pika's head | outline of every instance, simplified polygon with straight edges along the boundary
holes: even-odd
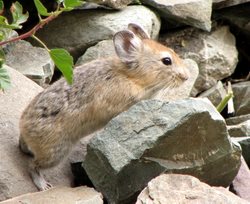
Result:
[[[119,32],[114,35],[113,40],[115,49],[118,56],[122,62],[127,66],[124,67],[128,70],[125,70],[128,74],[141,79],[145,84],[143,85],[147,86],[154,85],[152,84],[163,86],[159,88],[161,88],[178,86],[188,79],[189,75],[189,71],[188,70],[183,63],[182,59],[171,49],[155,41],[150,39],[149,35],[139,26],[135,24],[129,24],[128,29]]]

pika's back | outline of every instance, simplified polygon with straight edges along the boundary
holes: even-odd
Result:
[[[142,99],[146,99],[152,97],[155,93],[163,88],[177,86],[187,79],[188,75],[187,70],[182,63],[182,61],[174,51],[150,39],[144,30],[136,24],[130,24],[127,31],[126,29],[115,34],[113,39],[114,45],[117,55],[107,59],[99,59],[75,68],[74,73],[74,82],[71,86],[62,78],[38,95],[34,99],[26,109],[23,114],[20,121],[21,134],[25,137],[32,138],[28,135],[34,135],[42,137],[53,137],[62,133],[65,137],[72,137],[74,141],[85,135],[90,133],[98,129],[107,123],[110,119]]]

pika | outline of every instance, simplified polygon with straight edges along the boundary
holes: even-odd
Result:
[[[20,130],[19,147],[23,152],[31,155],[28,168],[32,179],[34,183],[39,190],[45,190],[53,187],[50,183],[46,181],[40,170],[55,166],[67,156],[74,145],[83,137],[90,134],[106,125],[113,117],[126,110],[134,104],[142,100],[152,98],[161,89],[178,86],[188,79],[188,70],[184,65],[182,61],[174,51],[150,39],[147,33],[139,26],[135,24],[129,24],[127,29],[116,33],[113,38],[113,42],[117,56],[113,56],[105,59],[98,59],[77,67],[74,70],[74,83],[70,85],[62,78],[40,93],[34,98],[24,111],[20,119]]]

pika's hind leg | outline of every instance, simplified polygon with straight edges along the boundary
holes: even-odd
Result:
[[[39,166],[38,168],[34,161],[31,161],[29,167],[29,172],[33,181],[33,182],[40,191],[47,190],[53,187],[52,186],[49,182],[46,181],[41,172]]]
[[[28,155],[33,157],[34,156],[32,152],[24,141],[22,137],[20,135],[19,142],[19,147],[22,152]]]

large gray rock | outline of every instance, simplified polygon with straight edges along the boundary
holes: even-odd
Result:
[[[250,138],[250,120],[246,120],[248,121],[245,121],[236,125],[232,125],[228,126],[228,131],[230,136],[233,137],[244,137],[249,136]]]
[[[250,2],[250,0],[213,0],[213,8],[215,9],[219,9],[223,8],[237,5],[242,4],[249,2]]]
[[[50,48],[59,47],[67,49],[74,57],[78,57],[89,47],[97,43],[102,40],[111,39],[116,32],[126,28],[129,23],[135,23],[141,26],[150,34],[152,38],[156,38],[158,34],[160,27],[160,21],[156,14],[148,8],[141,6],[129,6],[124,9],[119,11],[101,10],[75,10],[71,12],[67,12],[51,22],[42,29],[37,33],[38,37],[46,43]]]
[[[19,196],[5,201],[1,202],[1,204],[18,204],[22,203],[39,204],[77,204],[75,203],[84,204],[103,204],[102,195],[91,188],[85,187],[70,188],[66,187],[59,187],[57,188],[53,188],[49,190],[35,193],[31,193]]]
[[[125,7],[129,4],[133,2],[133,0],[86,0],[86,2],[95,3],[95,4],[107,6],[115,9],[120,9]]]
[[[163,18],[170,19],[196,27],[204,30],[209,31],[211,30],[211,19],[210,21],[212,10],[212,0],[170,0],[166,1],[158,0],[142,0],[140,1],[144,4],[149,5],[155,8],[159,11],[160,14]]]
[[[164,174],[159,176],[149,182],[146,188],[142,191],[138,197],[136,204],[145,204],[143,203],[152,204],[160,203],[165,204],[169,203],[173,204],[176,203],[195,204],[193,203],[202,204],[248,204],[248,202],[238,197],[224,188],[220,187],[212,187],[204,183],[200,182],[197,178],[190,176],[186,175],[168,174]]]
[[[11,88],[0,94],[0,153],[1,157],[0,162],[0,201],[26,193],[38,191],[37,190],[29,176],[27,166],[27,156],[20,152],[18,147],[19,129],[19,119],[23,110],[33,98],[43,89],[35,83],[18,72],[14,69],[7,67],[11,80]],[[55,169],[46,170],[46,177],[52,184],[56,185],[71,186],[71,175],[69,163],[68,165],[59,166]]]
[[[247,82],[243,82],[232,85],[233,92],[234,94],[234,98],[235,112],[237,116],[240,115],[249,114],[250,112],[250,81],[245,81]]]
[[[174,102],[166,102],[155,100],[141,102],[132,107],[127,111],[119,115],[110,121],[103,131],[98,132],[88,145],[86,158],[83,165],[87,173],[98,191],[101,191],[110,203],[131,203],[138,191],[142,190],[151,179],[160,174],[167,171],[180,173],[191,174],[212,185],[217,185],[228,186],[236,174],[240,164],[240,158],[241,154],[239,148],[234,148],[230,141],[224,120],[211,103],[203,99],[187,99]]]
[[[20,72],[31,79],[37,83],[41,86],[44,86],[49,83],[51,79],[54,72],[54,64],[49,55],[47,51],[43,48],[37,47],[33,47],[30,43],[26,41],[21,40],[14,43],[9,44],[4,50],[6,54],[6,64]]]
[[[208,98],[212,103],[215,107],[219,105],[220,102],[224,99],[227,94],[227,93],[221,81],[218,81],[218,83],[216,85],[200,94],[199,97],[202,98]]]
[[[196,29],[189,28],[178,32],[170,33],[166,35],[161,37],[161,41],[165,44],[171,46],[175,45],[173,48],[184,58],[188,58],[192,59],[196,61],[199,67],[199,76],[195,84],[195,88],[193,91],[193,96],[203,91],[207,90],[216,84],[217,84],[217,81],[221,80],[231,75],[234,71],[236,67],[238,60],[238,53],[235,44],[235,38],[230,32],[228,26],[221,26],[223,27],[218,27],[210,33],[200,31]]]

